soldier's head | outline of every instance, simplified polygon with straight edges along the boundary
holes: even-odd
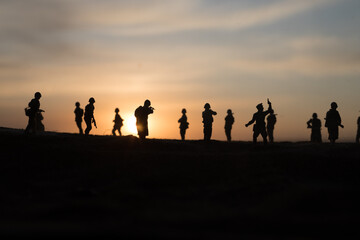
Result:
[[[205,109],[210,109],[211,108],[209,103],[206,103],[204,106]]]
[[[145,100],[144,105],[145,107],[149,107],[151,104],[152,103],[148,100]]]
[[[40,99],[42,95],[41,94],[40,92],[36,92],[34,95],[35,99]]]
[[[115,113],[118,113],[119,112],[119,108],[116,108],[115,111]]]
[[[232,115],[232,110],[230,109],[228,109],[227,112],[229,115]]]
[[[185,114],[186,113],[186,109],[184,109],[186,108],[182,109],[182,113]]]
[[[256,107],[259,111],[263,111],[264,108],[263,107],[262,103],[258,104]]]
[[[338,106],[336,102],[332,102],[331,105],[331,109],[337,109]]]
[[[317,117],[317,113],[313,113],[312,117],[315,119],[317,119],[318,115]]]
[[[76,102],[75,105],[76,107],[80,107],[80,103],[78,102]]]
[[[89,102],[93,104],[94,102],[95,104],[95,100],[92,96],[89,100]]]

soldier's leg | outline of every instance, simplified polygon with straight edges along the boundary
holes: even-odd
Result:
[[[268,128],[268,131],[267,131],[269,138],[269,142],[273,143],[274,139],[273,137],[273,133],[274,129],[272,128]]]
[[[92,128],[91,119],[90,120],[88,119],[86,120],[85,121],[85,122],[87,126],[85,130],[85,135],[88,135]]]
[[[180,132],[181,138],[184,142],[185,138],[185,131],[187,130],[183,129],[180,129]]]
[[[121,127],[118,128],[119,136],[122,136],[121,129]]]
[[[256,130],[254,130],[253,135],[253,143],[257,143],[257,137],[259,136],[260,132]]]
[[[264,128],[261,132],[262,137],[263,139],[263,143],[266,144],[267,144],[267,133],[265,129]]]
[[[356,141],[356,143],[359,143],[360,137],[360,127],[357,132]]]
[[[83,134],[82,123],[81,121],[76,121],[77,126],[79,130],[79,134],[82,135]]]
[[[231,139],[231,129],[225,129],[226,137],[227,137],[227,141],[229,141],[230,143]]]
[[[112,132],[113,136],[116,136],[116,132],[115,134],[116,129],[117,128],[113,127]]]

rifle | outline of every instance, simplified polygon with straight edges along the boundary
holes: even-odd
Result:
[[[93,122],[96,129],[97,127],[96,122],[94,117],[93,120]]]

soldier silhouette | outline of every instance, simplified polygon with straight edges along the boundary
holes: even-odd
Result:
[[[137,120],[136,123],[139,137],[141,140],[145,140],[146,136],[150,135],[149,134],[148,125],[148,115],[153,113],[154,109],[154,108],[150,106],[151,104],[152,103],[148,100],[145,100],[144,105],[145,106],[139,106],[135,111],[135,116]]]
[[[119,112],[119,108],[116,108],[115,111],[115,119],[113,120],[114,124],[114,126],[112,132],[115,137],[116,135],[116,129],[121,137],[122,136],[121,129],[121,128],[123,125],[123,119],[120,117]]]
[[[357,124],[358,126],[356,138],[356,143],[359,143],[360,135],[360,117],[358,117]]]
[[[79,134],[81,135],[83,134],[82,123],[83,120],[82,120],[84,112],[84,110],[80,108],[80,104],[81,103],[77,102],[75,104],[76,107],[74,111],[75,115],[75,121],[77,126],[79,130]]]
[[[87,126],[85,130],[85,135],[87,136],[91,130],[92,128],[92,123],[94,123],[94,126],[97,128],[96,122],[94,116],[94,111],[95,107],[94,106],[95,100],[92,96],[89,100],[89,104],[86,105],[85,110],[84,119]]]
[[[336,102],[332,102],[331,105],[331,109],[327,112],[325,120],[325,127],[329,128],[328,129],[329,136],[328,138],[333,145],[338,138],[339,133],[339,129],[338,127],[344,128],[344,127],[341,123],[341,118],[339,112],[336,110],[338,106]]]
[[[187,122],[186,109],[182,109],[182,116],[178,121],[179,124],[180,122],[180,127],[179,125],[181,138],[184,142],[185,138],[186,130],[189,126],[189,123]]]
[[[37,119],[38,113],[44,112],[44,111],[40,109],[40,102],[41,94],[40,92],[36,92],[33,99],[28,103],[28,107],[26,108],[25,109],[25,113],[27,117],[28,115],[29,121],[28,119],[28,124],[24,132],[27,136],[29,133],[31,129],[34,134],[36,134],[37,130]]]
[[[277,119],[276,118],[276,114],[275,114],[272,112],[270,112],[269,116],[265,119],[267,119],[267,125],[266,125],[268,137],[269,137],[269,142],[272,143],[274,142],[273,131],[274,133],[274,127],[276,123]]]
[[[317,113],[313,113],[312,117],[314,117],[308,121],[307,124],[307,128],[311,128],[311,142],[316,142],[320,143],[322,142],[321,129],[321,121],[322,120],[318,119]]]
[[[267,134],[265,124],[265,119],[266,115],[274,111],[272,109],[271,103],[268,98],[267,102],[269,106],[267,111],[263,111],[264,109],[262,103],[258,104],[256,107],[258,110],[258,112],[254,113],[252,120],[251,120],[246,124],[244,125],[247,127],[255,122],[254,126],[253,127],[253,143],[255,143],[257,142],[257,138],[260,134],[262,135],[264,144],[268,143],[267,142]]]
[[[202,113],[203,122],[204,130],[203,129],[204,135],[204,141],[210,141],[212,133],[212,127],[213,119],[213,115],[217,115],[218,114],[214,111],[209,108],[211,108],[209,103],[206,103],[204,106],[205,110]]]
[[[231,109],[228,109],[227,112],[227,116],[225,118],[225,132],[227,139],[227,141],[231,142],[231,134],[232,126],[234,122],[234,119],[233,114]]]

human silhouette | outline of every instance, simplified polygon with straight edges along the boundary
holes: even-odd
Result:
[[[357,124],[358,126],[356,138],[356,143],[359,143],[360,137],[360,117],[358,117]]]
[[[112,121],[114,122],[114,126],[112,132],[113,135],[116,136],[116,131],[118,131],[119,135],[122,136],[121,129],[121,128],[123,125],[123,119],[120,117],[119,112],[119,108],[116,108],[115,111],[115,119]]]
[[[85,132],[86,137],[92,129],[92,123],[94,123],[94,126],[97,127],[96,122],[94,116],[94,111],[95,107],[94,106],[95,100],[92,96],[89,100],[89,104],[86,105],[85,110],[84,118],[87,128],[86,126]]]
[[[268,110],[266,111],[264,111],[264,107],[263,107],[262,103],[259,104],[255,107],[259,110],[257,112],[253,114],[253,118],[246,124],[244,125],[247,127],[255,122],[254,126],[253,127],[253,143],[255,143],[257,142],[257,138],[260,134],[262,135],[264,144],[268,143],[267,142],[267,134],[265,124],[265,119],[266,115],[272,112],[273,112],[271,103],[268,98],[267,102],[268,104]]]
[[[209,108],[211,108],[209,103],[206,103],[204,106],[205,110],[202,113],[203,122],[204,130],[203,129],[204,135],[204,141],[210,141],[212,133],[212,127],[213,119],[213,115],[217,115],[218,114],[214,111]]]
[[[272,143],[274,142],[274,137],[273,135],[274,131],[274,127],[276,123],[277,119],[276,116],[277,115],[272,112],[270,112],[269,116],[265,119],[267,119],[267,123],[266,127],[268,136],[269,138],[269,142]]]
[[[77,102],[75,104],[76,107],[74,111],[75,115],[75,120],[76,124],[79,129],[79,134],[81,135],[83,134],[82,123],[83,120],[82,120],[84,112],[84,111],[81,107],[80,109],[80,104],[81,103]]]
[[[339,129],[338,127],[344,128],[344,127],[341,123],[341,118],[339,112],[336,110],[338,106],[336,102],[332,102],[331,105],[331,109],[327,112],[325,120],[325,127],[329,128],[328,129],[329,136],[328,138],[333,145],[338,138],[339,133]]]
[[[179,124],[180,122],[180,127],[179,125],[181,138],[184,142],[185,138],[186,130],[189,126],[189,123],[187,122],[186,109],[182,109],[182,116],[178,121]]]
[[[27,136],[29,134],[30,130],[31,130],[33,134],[36,134],[37,130],[37,117],[39,112],[44,112],[44,111],[40,109],[40,101],[39,101],[41,97],[42,96],[40,92],[36,92],[34,95],[34,98],[28,103],[28,107],[26,108],[25,109],[25,113],[27,117],[28,115],[28,124],[24,132]]]
[[[231,142],[231,134],[232,126],[234,122],[234,119],[233,114],[231,109],[228,109],[227,112],[227,116],[225,118],[225,132],[227,139],[227,141]]]
[[[311,128],[311,142],[316,142],[320,143],[322,142],[321,129],[321,121],[322,120],[318,119],[317,113],[313,113],[312,117],[314,117],[308,121],[307,124],[307,128]]]
[[[154,109],[154,108],[150,106],[151,104],[152,103],[148,100],[145,100],[144,105],[145,106],[139,106],[135,111],[135,116],[137,120],[136,123],[139,137],[141,140],[145,140],[146,136],[150,135],[149,134],[148,125],[148,115],[153,113]]]

